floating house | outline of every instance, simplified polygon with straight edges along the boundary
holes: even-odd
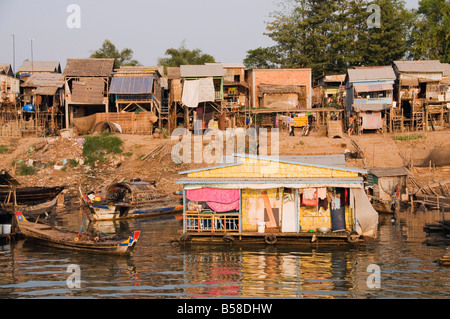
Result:
[[[392,213],[399,208],[399,204],[402,196],[407,193],[406,190],[407,178],[409,174],[408,170],[404,167],[381,167],[379,168],[368,168],[367,181],[367,188],[372,200],[373,207],[380,213]]]
[[[373,208],[364,190],[362,175],[368,172],[355,168],[347,168],[344,155],[324,156],[278,156],[234,155],[234,163],[181,172],[185,176],[176,182],[183,185],[183,234],[179,240],[184,243],[208,242],[261,243],[272,244],[276,243],[325,242],[332,240],[356,242],[377,236],[378,214]]]
[[[347,71],[346,84],[346,115],[356,114],[355,125],[355,131],[361,133],[365,130],[378,130],[387,128],[387,118],[390,110],[393,104],[393,96],[394,84],[396,77],[392,67],[390,66],[376,66],[372,67],[356,67]]]

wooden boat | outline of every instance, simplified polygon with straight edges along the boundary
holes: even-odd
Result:
[[[38,203],[47,202],[53,199],[58,195],[64,190],[64,186],[56,186],[54,187],[0,187],[0,201],[3,202],[13,201],[15,195],[15,200],[17,204],[33,204]]]
[[[54,199],[64,190],[65,186],[43,187],[26,187],[21,185],[19,181],[3,169],[0,169],[0,202],[6,204],[13,203],[16,205],[34,205],[41,204],[52,201]]]
[[[17,211],[15,215],[19,229],[25,237],[37,240],[45,244],[55,247],[79,251],[102,254],[125,255],[129,255],[133,250],[137,242],[140,235],[140,231],[135,231],[125,240],[115,240],[108,238],[101,238],[99,235],[94,237],[81,229],[78,233],[65,231],[45,224],[29,222],[21,212]]]
[[[94,221],[111,220],[137,218],[153,217],[181,212],[183,209],[181,198],[175,198],[168,196],[162,196],[158,195],[154,186],[152,183],[140,181],[115,183],[108,187],[105,199],[89,199],[87,195],[83,195],[80,191],[81,200],[89,209],[89,220]]]
[[[57,204],[57,197],[56,197],[51,200],[46,202],[40,203],[33,205],[19,205],[14,208],[17,208],[15,209],[20,211],[24,214],[28,216],[33,215],[40,215],[46,213],[50,213],[55,211]]]

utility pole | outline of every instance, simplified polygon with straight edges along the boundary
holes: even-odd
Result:
[[[33,55],[33,40],[34,39],[30,38],[31,44],[31,56],[32,68],[32,72],[34,72],[34,64],[33,60],[34,62]]]
[[[15,35],[13,34],[11,35],[13,39],[13,68],[14,78],[15,76],[15,71],[16,73],[15,64]]]

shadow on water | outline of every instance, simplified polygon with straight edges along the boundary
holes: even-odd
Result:
[[[96,223],[88,227],[108,234],[123,235],[138,229],[143,232],[132,257],[100,256],[46,247],[27,240],[9,244],[8,252],[0,256],[0,298],[77,298],[192,298],[223,297],[304,298],[450,298],[450,271],[434,262],[444,253],[444,247],[432,247],[421,244],[427,235],[423,231],[424,223],[433,219],[432,212],[411,214],[403,211],[391,222],[391,216],[380,215],[379,235],[377,240],[361,246],[321,246],[313,244],[304,246],[194,246],[190,247],[172,246],[170,241],[182,227],[182,221],[173,217]],[[74,209],[50,217],[50,223],[73,230],[78,230],[84,217],[80,210]],[[80,267],[80,289],[68,288],[68,266],[74,264]],[[379,274],[379,285],[374,287],[372,279]],[[378,273],[371,269],[380,269]]]

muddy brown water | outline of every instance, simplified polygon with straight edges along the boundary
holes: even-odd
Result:
[[[142,230],[141,237],[132,257],[100,256],[48,247],[28,240],[21,240],[11,243],[2,243],[0,258],[0,298],[88,298],[111,299],[122,298],[133,299],[260,298],[311,298],[318,299],[353,298],[357,299],[380,298],[410,298],[433,299],[450,298],[450,267],[441,266],[435,261],[445,253],[445,246],[427,246],[422,243],[427,235],[423,230],[423,226],[440,218],[439,213],[419,211],[415,213],[401,211],[393,222],[390,215],[380,215],[379,235],[377,240],[361,246],[325,246],[314,244],[288,247],[272,246],[206,246],[182,247],[170,245],[170,241],[182,226],[182,221],[171,217],[166,218],[96,223],[96,229],[107,233],[125,236],[134,230]],[[78,230],[83,219],[80,209],[72,209],[51,216],[49,222],[67,229]],[[69,268],[71,264],[79,268],[79,285],[74,287]]]

